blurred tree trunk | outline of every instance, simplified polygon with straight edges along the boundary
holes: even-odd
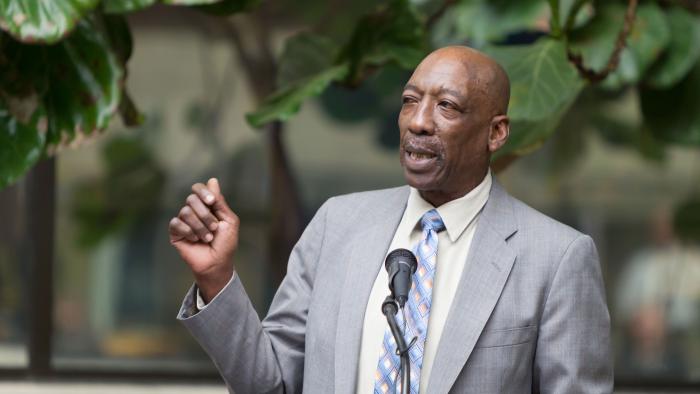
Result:
[[[284,122],[271,122],[265,129],[269,161],[270,203],[271,217],[269,239],[269,253],[270,263],[268,276],[274,288],[278,286],[286,273],[286,268],[289,255],[294,245],[300,236],[303,229],[303,210],[296,182],[287,155],[283,137]],[[250,88],[259,103],[275,90],[277,64],[271,49],[272,43],[268,31],[264,26],[264,10],[260,10],[244,20],[240,18],[223,21],[225,30],[232,40],[242,66],[245,71]],[[244,36],[239,28],[243,21],[245,30],[248,34]]]
[[[286,273],[286,267],[289,255],[294,245],[300,236],[303,229],[302,206],[296,183],[287,156],[282,136],[284,124],[278,121],[267,125],[267,134],[270,162],[271,180],[271,215],[270,239],[270,278],[276,289]]]

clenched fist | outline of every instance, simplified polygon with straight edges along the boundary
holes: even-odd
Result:
[[[206,185],[198,182],[192,186],[193,193],[187,197],[186,203],[177,216],[169,222],[169,232],[170,242],[176,249],[182,258],[189,266],[193,273],[203,299],[208,302],[221,291],[231,278],[234,271],[232,258],[238,244],[239,218],[228,206],[221,192],[218,182],[215,178],[210,178]]]

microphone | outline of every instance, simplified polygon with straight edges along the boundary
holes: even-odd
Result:
[[[412,274],[417,270],[417,262],[416,258],[412,252],[406,249],[395,249],[388,254],[385,261],[385,267],[388,273],[388,285],[392,295],[401,308],[403,308],[408,298],[409,291],[412,283]]]

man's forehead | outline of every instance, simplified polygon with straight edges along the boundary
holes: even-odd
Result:
[[[469,71],[469,63],[463,59],[456,57],[447,57],[429,56],[423,60],[415,70],[414,75],[419,74],[429,74],[453,77],[459,77],[466,78]]]
[[[468,67],[461,62],[451,59],[437,59],[437,61],[422,62],[417,69],[416,69],[406,85],[406,88],[412,88],[416,90],[422,90],[426,89],[435,90],[441,90],[464,91],[468,89],[470,74]]]

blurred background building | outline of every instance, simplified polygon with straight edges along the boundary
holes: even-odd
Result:
[[[157,7],[130,17],[135,46],[129,69],[128,88],[147,118],[144,125],[130,130],[115,122],[107,132],[40,165],[22,180],[0,192],[0,373],[0,392],[34,392],[32,387],[12,383],[36,376],[69,381],[108,381],[119,384],[156,381],[188,383],[193,391],[224,392],[211,361],[174,318],[183,296],[193,279],[167,240],[167,222],[181,207],[192,183],[218,176],[228,201],[241,218],[241,243],[235,265],[259,313],[264,316],[276,286],[270,246],[272,193],[268,135],[245,124],[244,115],[256,102],[230,37],[206,26],[192,11]],[[519,159],[496,175],[511,193],[537,209],[594,237],[599,250],[613,322],[617,386],[620,392],[700,390],[700,160],[700,150],[688,147],[665,147],[663,158],[649,159],[633,148],[578,121],[577,108],[596,98],[582,97],[566,116],[556,134],[537,151]],[[404,184],[397,153],[398,133],[396,125],[402,85],[411,73],[388,67],[355,91],[332,87],[317,100],[306,103],[298,116],[289,121],[282,135],[303,208],[302,219],[308,221],[323,201],[333,195]],[[609,111],[621,114],[633,124],[640,118],[638,96],[630,90],[610,103]],[[389,100],[391,110],[371,118],[364,115],[380,105],[381,100]],[[48,304],[39,302],[47,280],[53,285]],[[50,371],[41,374],[42,363],[32,366],[32,357],[46,358]],[[31,324],[41,313],[52,318],[51,324]],[[36,263],[40,256],[50,256],[48,267]],[[278,52],[284,35],[272,37]],[[381,97],[366,86],[381,87]],[[244,28],[241,35],[257,34]],[[70,387],[64,392],[83,392]]]

